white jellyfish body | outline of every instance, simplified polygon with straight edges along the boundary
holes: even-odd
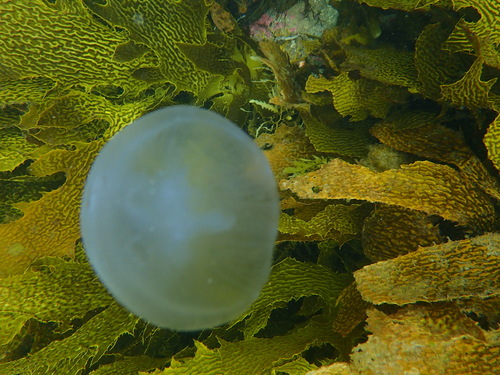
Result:
[[[227,119],[211,111],[189,106],[172,106],[149,113],[123,129],[106,144],[96,158],[85,183],[80,217],[83,243],[89,260],[99,278],[116,300],[130,311],[157,326],[179,330],[196,330],[210,328],[233,320],[245,311],[258,296],[269,275],[279,215],[279,199],[274,178],[266,158],[249,136]]]

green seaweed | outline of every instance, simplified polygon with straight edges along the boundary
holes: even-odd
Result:
[[[349,361],[349,354],[366,334],[362,326],[369,310],[369,324],[375,327],[373,317],[396,312],[370,310],[351,274],[364,265],[363,251],[382,268],[406,253],[420,261],[417,245],[428,246],[448,238],[463,240],[498,230],[498,218],[494,217],[500,195],[496,179],[500,165],[500,51],[500,12],[490,2],[477,0],[370,0],[334,2],[342,14],[339,25],[312,44],[304,66],[287,65],[279,78],[266,70],[256,44],[245,35],[245,28],[222,32],[208,18],[210,0],[43,1],[6,0],[0,6],[0,278],[0,374],[136,374],[156,370],[155,374],[248,374],[265,373],[302,374],[335,361]],[[277,132],[258,136],[281,185],[283,212],[281,217],[277,261],[259,299],[238,320],[210,331],[186,334],[157,329],[121,309],[105,291],[86,262],[79,240],[78,211],[83,182],[95,155],[107,140],[141,115],[160,107],[177,103],[188,103],[213,109],[252,131],[266,127]],[[499,346],[492,338],[498,323],[498,286],[492,282],[489,298],[465,291],[449,302],[453,310],[436,303],[425,306],[427,312],[467,311],[469,316],[456,312],[481,341],[488,335],[488,354]],[[396,177],[406,170],[416,193],[422,185],[417,166],[427,166],[432,178],[424,178],[431,201],[402,194]],[[397,151],[413,164],[379,173],[363,168]],[[338,188],[347,176],[327,173],[330,165],[339,165],[360,176],[341,195]],[[291,103],[277,100],[282,82],[296,82],[298,99]],[[379,362],[375,356],[363,363],[361,350],[347,366],[354,375]],[[228,0],[222,3],[243,26],[246,19],[233,10],[250,2]],[[365,202],[378,192],[395,198],[375,206]],[[248,18],[258,19],[269,1],[249,10]],[[411,285],[419,269],[403,270],[409,274],[400,282]],[[392,151],[376,155],[369,150],[379,142]],[[449,197],[478,197],[460,207]],[[454,332],[449,319],[439,323],[442,332]],[[444,170],[457,177],[440,184]],[[473,257],[463,267],[482,269]],[[403,311],[419,311],[423,305],[408,304]],[[382,277],[376,284],[390,291],[391,285]],[[381,191],[361,191],[370,181]],[[283,187],[292,185],[302,198]],[[357,199],[353,202],[339,202],[337,198]],[[488,278],[479,272],[478,283]],[[395,302],[384,296],[376,301]],[[379,185],[381,176],[391,177]],[[340,184],[331,187],[334,176]]]

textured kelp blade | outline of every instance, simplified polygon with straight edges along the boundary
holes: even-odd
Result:
[[[386,260],[415,251],[420,247],[441,243],[443,240],[438,226],[433,224],[427,214],[419,211],[406,209],[399,206],[381,204],[376,207],[372,215],[364,221],[363,233],[362,237],[364,253],[374,261]]]
[[[24,212],[24,216],[16,221],[0,226],[0,277],[23,272],[30,263],[43,256],[52,256],[73,255],[75,242],[80,236],[78,222],[78,214],[81,190],[92,161],[102,144],[101,140],[88,143],[79,142],[79,147],[73,151],[57,149],[44,153],[30,167],[30,173],[36,176],[45,176],[64,171],[67,181],[58,189],[45,194],[40,200],[30,203],[19,203],[14,206]],[[160,100],[168,96],[168,92],[160,89],[157,94],[140,101],[119,105],[113,104],[100,97],[78,93],[74,93],[51,102],[51,106],[35,116],[47,125],[46,129],[62,129],[66,123],[53,122],[47,118],[61,109],[61,117],[55,117],[62,120],[70,116],[68,103],[74,103],[74,116],[82,120],[92,118],[98,121],[105,121],[110,126],[90,126],[84,129],[88,132],[78,132],[74,135],[77,140],[80,136],[92,139],[99,137],[97,131],[104,132],[102,138],[107,139]],[[68,138],[61,137],[52,140],[58,143]],[[89,106],[85,107],[86,99]]]
[[[35,259],[45,256],[54,256],[73,255],[76,240],[80,237],[78,215],[81,190],[84,180],[93,158],[100,146],[100,142],[92,142],[75,151],[55,150],[45,155],[31,166],[32,173],[40,176],[47,175],[62,171],[66,172],[66,182],[61,188],[45,194],[40,200],[30,203],[15,205],[24,212],[24,216],[18,220],[7,224],[0,225],[0,246],[1,250],[0,276],[4,277],[10,275],[23,272]]]
[[[332,121],[332,117],[328,116],[329,124],[325,124],[321,119],[316,118],[307,110],[298,110],[306,126],[306,133],[314,147],[317,151],[331,153],[353,157],[362,157],[366,156],[368,150],[367,146],[371,141],[368,130],[368,124],[362,123],[350,124],[349,128],[342,120]]]
[[[58,1],[54,3],[37,0],[29,2],[13,0],[1,3],[1,11],[2,27],[0,31],[0,51],[3,57],[0,66],[0,79],[22,79],[30,77],[42,77],[58,83],[65,87],[75,85],[89,89],[98,85],[109,85],[120,86],[126,90],[138,90],[147,87],[145,83],[131,78],[131,71],[145,65],[141,58],[130,62],[121,62],[114,60],[113,56],[118,46],[128,41],[125,34],[110,29],[95,21],[80,1]]]
[[[461,313],[455,305],[444,303],[417,306],[411,305],[389,314],[373,309],[368,309],[368,323],[367,330],[373,333],[368,336],[368,341],[355,347],[351,356],[351,363],[337,363],[311,372],[306,375],[344,375],[377,374],[397,375],[414,372],[416,368],[420,374],[457,374],[466,375],[471,373],[491,374],[499,367],[500,343],[497,331],[488,332],[481,330],[476,323]]]
[[[338,298],[336,304],[336,314],[332,326],[333,331],[339,333],[343,336],[347,335],[366,318],[366,310],[370,305],[369,303],[363,300],[361,295],[356,287],[356,283],[354,282],[342,291],[342,292]]]
[[[251,337],[261,329],[265,327],[268,319],[272,310],[276,308],[285,306],[287,302],[309,296],[320,296],[324,303],[325,308],[329,309],[333,308],[336,299],[343,289],[352,281],[352,277],[347,274],[337,274],[317,264],[299,262],[291,258],[287,258],[274,266],[269,280],[263,289],[259,297],[244,315],[243,315],[232,324],[234,325],[246,318],[244,331],[245,337]]]
[[[0,372],[4,375],[16,375],[20,374],[43,375],[53,374],[78,375],[85,366],[98,360],[116,341],[123,333],[131,332],[138,319],[116,304],[112,304],[111,306],[91,319],[69,337],[60,341],[54,341],[44,348],[28,357],[24,357],[20,359],[0,365]]]
[[[29,158],[30,154],[36,150],[39,146],[35,144],[28,142],[20,129],[16,127],[8,127],[10,128],[0,129],[0,143],[1,147],[0,160],[0,171],[11,171],[20,164]]]
[[[384,9],[397,9],[405,11],[412,11],[416,9],[424,8],[436,3],[443,1],[441,0],[360,0],[364,3],[374,7],[380,7]]]
[[[494,121],[489,125],[488,129],[484,138],[484,143],[488,151],[488,157],[494,164],[498,171],[500,171],[500,115],[497,115]]]
[[[91,95],[77,91],[72,91],[62,96],[46,101],[39,105],[31,107],[29,112],[24,115],[21,127],[32,128],[36,122],[36,130],[33,134],[34,137],[50,145],[59,145],[63,144],[76,145],[103,138],[107,140],[122,128],[130,123],[163,99],[167,99],[169,94],[164,90],[157,90],[154,95],[136,98],[131,102],[123,104],[115,104],[98,95]]]
[[[342,65],[343,68],[354,70],[359,70],[362,76],[374,80],[390,85],[396,85],[406,87],[412,92],[416,92],[417,86],[417,73],[414,63],[414,53],[410,51],[400,51],[390,47],[385,47],[374,49],[351,47],[344,47],[343,49],[346,54],[347,59]]]
[[[279,240],[285,240],[306,241],[332,239],[341,244],[351,239],[361,232],[363,219],[366,215],[366,211],[359,205],[351,205],[337,204],[335,205],[329,205],[308,220],[301,219],[297,214],[289,215],[283,212],[280,217],[279,224],[279,230],[282,235]]]
[[[6,128],[13,127],[17,126],[20,122],[23,111],[22,111],[14,105],[12,106],[2,104],[0,107],[0,128]],[[7,91],[7,95],[9,94]]]
[[[30,102],[38,102],[42,100],[48,91],[55,87],[55,82],[49,78],[41,77],[30,78],[20,79],[1,79],[0,94],[0,104],[5,105]]]
[[[55,130],[68,130],[80,128],[90,123],[101,121],[109,124],[104,137],[105,141],[121,129],[162,101],[170,99],[172,94],[168,88],[158,88],[150,95],[140,94],[136,96],[128,96],[126,101],[121,103],[108,100],[100,95],[89,94],[76,90],[71,90],[59,96],[47,98],[43,102],[31,105],[28,111],[23,116],[19,127],[25,130],[36,129],[32,133],[33,137],[42,139],[50,144],[65,144],[63,137],[60,141],[56,135],[51,138],[46,135],[50,132]],[[83,137],[86,143],[104,136],[97,129],[93,132],[87,131],[88,140]],[[73,145],[83,143],[79,141],[71,144]]]
[[[365,119],[369,116],[380,118],[385,118],[392,106],[396,103],[405,101],[408,94],[406,89],[396,86],[390,86],[376,81],[363,78],[363,77],[356,79],[351,78],[348,72],[344,72],[330,80],[323,77],[317,78],[310,76],[306,83],[306,92],[313,93],[324,91],[330,91],[333,96],[333,104],[336,110],[343,116],[350,116],[352,121],[360,121]]]
[[[497,327],[500,321],[500,294],[486,298],[476,297],[471,297],[460,299],[455,302],[458,307],[464,312],[471,312],[481,317],[482,321],[489,325],[489,327]]]
[[[442,48],[447,51],[456,52],[474,53],[478,57],[483,58],[485,64],[495,68],[500,69],[500,52],[497,48],[497,43],[491,40],[488,35],[479,36],[471,31],[469,27],[470,24],[462,18],[455,26],[453,33],[449,37],[442,45]]]
[[[84,263],[67,262],[57,258],[46,258],[37,265],[38,271],[28,270],[25,274],[0,279],[0,345],[5,344],[17,334],[26,320],[33,318],[43,321],[59,321],[68,323],[72,319],[76,317],[82,317],[90,310],[111,304],[112,300],[98,281],[88,264]]]
[[[235,47],[235,40],[228,37],[223,39],[222,36],[218,41],[217,39],[218,44],[207,42],[201,45],[197,44],[176,43],[183,53],[186,56],[193,62],[198,69],[214,74],[226,76],[230,75],[236,68],[236,62],[231,59],[231,54]],[[226,63],[221,62],[226,60]]]
[[[36,119],[37,128],[57,127],[58,128],[71,129],[96,119],[108,119],[112,117],[111,113],[119,111],[124,112],[122,106],[113,105],[103,97],[95,95],[86,94],[79,91],[71,91],[66,94],[55,98],[51,98],[46,100],[35,108],[30,108],[29,115],[25,116],[30,118],[30,125],[33,126],[32,119]]]
[[[269,161],[274,175],[278,179],[285,177],[287,173],[283,172],[285,168],[294,166],[294,161],[309,157],[316,151],[307,138],[303,130],[298,127],[291,127],[281,124],[276,129],[275,134],[270,134],[264,133],[258,136],[255,141],[259,147],[263,149],[265,154]]]
[[[306,325],[293,330],[290,334],[267,339],[253,337],[234,343],[222,341],[220,348],[211,350],[201,343],[196,343],[197,351],[195,357],[181,362],[173,360],[170,368],[154,373],[158,375],[193,374],[215,375],[226,374],[252,375],[266,373],[272,369],[281,366],[284,362],[294,360],[297,355],[313,345],[320,345],[326,342],[334,342],[339,339],[329,328],[328,322],[314,319]]]
[[[476,9],[481,16],[477,22],[471,23],[470,28],[477,35],[489,38],[492,42],[496,42],[500,41],[500,11],[498,7],[496,7],[494,3],[486,2],[479,0],[452,0],[455,11],[456,10],[466,7],[472,7]]]
[[[445,127],[438,122],[434,113],[422,111],[408,111],[403,113],[391,115],[388,119],[381,121],[370,129],[370,132],[383,143],[397,150],[417,155],[426,158],[450,164],[458,165],[475,156],[465,142],[462,134],[454,130]]]
[[[422,248],[415,252],[393,259],[370,265],[354,273],[358,288],[364,299],[375,304],[390,303],[399,305],[421,301],[433,302],[466,297],[479,297],[484,298],[500,294],[500,234],[488,234],[479,237]]]
[[[388,315],[374,309],[368,311],[368,330],[373,333],[369,338],[367,342],[359,345],[355,348],[351,357],[353,362],[352,366],[362,374],[372,373],[393,375],[409,373],[417,369],[420,374],[459,374],[464,375],[472,373],[485,374],[493,374],[498,370],[500,363],[500,345],[498,334],[494,332],[489,333],[480,330],[474,322],[459,312],[455,306],[444,304],[433,304],[421,306],[410,306]]]
[[[418,74],[418,82],[419,92],[426,97],[436,100],[441,99],[441,90],[440,85],[453,83],[460,79],[463,75],[463,71],[468,68],[466,59],[460,56],[441,49],[442,44],[449,35],[450,31],[444,28],[440,23],[432,24],[426,26],[417,39],[415,49],[415,64]]]
[[[140,95],[134,98],[129,102],[118,104],[112,102],[98,95],[88,95],[84,93],[73,91],[64,96],[60,97],[53,101],[42,111],[31,111],[42,128],[39,134],[42,138],[45,130],[50,132],[54,128],[75,128],[76,133],[88,124],[100,122],[105,122],[109,124],[103,135],[100,132],[101,128],[97,127],[93,130],[91,126],[82,131],[82,137],[87,136],[85,143],[88,143],[93,140],[102,138],[106,141],[124,127],[129,124],[142,115],[154,108],[161,102],[170,100],[172,96],[172,91],[168,88],[156,88],[153,95]],[[53,137],[49,143],[63,143],[57,137]]]
[[[465,142],[462,134],[438,123],[434,115],[426,112],[416,111],[392,116],[371,128],[370,132],[383,143],[397,150],[417,155],[422,157],[457,166],[463,174],[464,177],[480,187],[491,196],[500,199],[500,190],[496,181],[487,171]]]
[[[109,128],[109,123],[104,120],[95,120],[76,127],[72,129],[67,129],[55,127],[40,129],[37,133],[35,137],[39,140],[51,146],[60,145],[71,145],[87,143],[100,138]]]
[[[168,358],[155,358],[144,356],[138,356],[134,357],[127,357],[123,358],[119,357],[114,363],[99,366],[97,370],[92,371],[90,375],[137,375],[139,371],[149,371],[163,366],[167,362]]]
[[[475,228],[490,228],[493,220],[493,206],[490,200],[483,192],[479,191],[451,167],[424,161],[402,166],[400,169],[376,173],[363,166],[350,164],[339,159],[334,159],[319,170],[304,175],[291,178],[280,182],[281,189],[289,189],[301,198],[316,199],[358,199],[402,206],[408,208],[422,211],[432,215],[439,215],[446,219]]]
[[[354,370],[350,364],[342,362],[338,362],[327,366],[324,366],[316,370],[310,371],[305,375],[356,375],[359,373]]]
[[[496,60],[499,58],[499,53],[496,48],[500,39],[500,12],[496,2],[477,0],[452,0],[454,10],[471,7],[475,9],[480,14],[476,22],[469,22],[462,20],[456,25],[455,29],[445,44],[444,47],[453,51],[471,51],[474,47],[474,41],[472,36],[479,39],[480,43],[484,45],[481,49],[483,51],[490,51],[494,53],[493,59]]]
[[[284,365],[278,366],[274,366],[273,370],[277,373],[283,372],[289,375],[302,375],[311,370],[317,369],[317,366],[310,363],[302,357],[298,357],[298,358],[290,362],[285,363]]]
[[[205,71],[196,68],[193,62],[183,53],[177,44],[203,45],[206,41],[205,19],[209,8],[203,0],[167,1],[150,1],[128,0],[124,1],[108,0],[105,6],[90,0],[84,2],[102,18],[116,26],[122,27],[128,30],[133,41],[147,46],[159,57],[159,77],[149,77],[153,80],[165,80],[174,84],[178,90],[186,90],[197,94],[204,89],[212,75]],[[141,77],[142,72],[138,71],[135,75]],[[148,79],[146,72],[143,78]]]
[[[443,85],[441,87],[442,98],[449,101],[454,105],[458,107],[462,106],[466,106],[470,108],[493,108],[493,102],[490,97],[490,90],[497,80],[497,78],[493,78],[488,81],[482,81],[481,78],[482,69],[484,61],[482,58],[477,58],[470,68],[460,80],[451,84]]]
[[[299,175],[304,174],[311,171],[319,169],[321,165],[325,164],[329,160],[323,156],[312,155],[312,158],[310,159],[301,158],[301,159],[294,161],[294,166],[285,168],[284,172],[290,175]]]

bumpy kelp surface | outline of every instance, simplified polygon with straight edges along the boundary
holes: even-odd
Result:
[[[96,375],[131,374],[400,374],[404,373],[445,374],[494,373],[500,366],[500,239],[498,218],[500,151],[500,12],[494,0],[359,0],[320,2],[297,0],[176,0],[159,1],[143,0],[7,0],[0,4],[0,375],[35,374]],[[95,277],[81,245],[78,217],[83,184],[96,153],[108,139],[143,114],[171,104],[191,104],[215,110],[244,128],[267,155],[280,190],[282,211],[272,273],[261,294],[247,312],[229,324],[202,332],[180,333],[153,327],[119,306]],[[307,14],[296,26],[286,12],[295,6]],[[287,19],[286,35],[275,36],[273,28],[280,19]],[[320,18],[332,12],[332,6],[339,12],[337,22]],[[307,13],[319,6],[327,7],[325,12]]]

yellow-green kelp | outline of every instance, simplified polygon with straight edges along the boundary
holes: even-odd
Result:
[[[500,309],[498,214],[500,154],[500,13],[492,0],[359,0],[330,2],[340,13],[337,26],[303,47],[309,55],[304,61],[292,64],[276,45],[267,49],[264,65],[258,45],[248,37],[246,20],[259,19],[275,1],[221,0],[216,7],[209,0],[104,0],[7,0],[0,3],[0,325],[0,374],[247,374],[274,373],[285,374],[397,374],[417,368],[421,374],[491,372],[500,367],[499,313]],[[78,218],[82,186],[95,154],[112,135],[145,113],[172,104],[193,104],[213,109],[249,130],[266,154],[281,189],[280,232],[270,279],[258,300],[238,320],[213,330],[188,335],[154,328],[119,307],[97,281],[82,252]]]

